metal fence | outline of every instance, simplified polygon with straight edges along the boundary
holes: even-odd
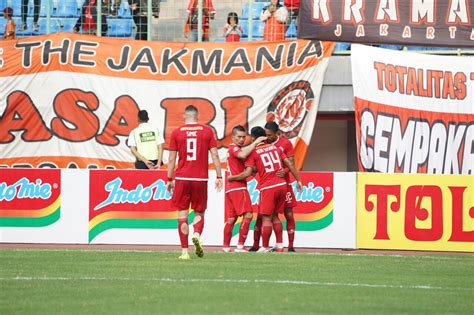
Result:
[[[263,40],[265,23],[259,19],[264,9],[270,4],[269,0],[0,0],[0,10],[9,7],[13,9],[13,20],[16,26],[16,37],[32,36],[62,32],[73,32],[103,36],[130,38],[141,40],[166,41],[225,41],[225,30],[229,15],[233,12],[237,15],[241,31],[240,41],[247,41]],[[285,4],[289,13],[285,25],[285,39],[293,39],[297,38],[297,11],[293,7],[292,0],[279,1]],[[474,54],[474,50],[458,49],[442,49],[417,47],[389,46],[385,48],[404,50],[414,50],[429,53],[459,55]],[[350,43],[336,43],[335,54],[345,55],[350,54]],[[4,32],[6,22],[6,18],[0,18],[0,32]]]

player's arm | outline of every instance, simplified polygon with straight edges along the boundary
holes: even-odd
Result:
[[[301,178],[300,177],[290,158],[286,157],[283,160],[283,161],[293,175],[297,181],[297,188],[300,193],[302,192],[302,187],[303,187]]]
[[[243,148],[237,153],[237,157],[240,159],[245,160],[255,148],[258,145],[264,141],[266,141],[267,137],[259,137],[249,145]]]
[[[222,178],[221,165],[220,160],[218,155],[218,151],[216,147],[212,147],[211,149],[210,147],[211,156],[216,172],[216,179],[215,188],[217,191],[218,192],[222,190],[223,184]]]
[[[154,168],[154,166],[152,162],[148,160],[144,157],[137,151],[136,146],[131,146],[131,151],[134,156],[140,161],[141,161],[150,169]]]
[[[168,180],[166,185],[167,191],[171,193],[171,192],[174,187],[174,183],[173,178],[175,165],[176,163],[177,151],[171,150],[169,150],[168,168],[167,177],[168,175]]]
[[[253,175],[253,168],[251,167],[246,167],[246,169],[242,173],[235,175],[228,176],[227,179],[229,182],[236,181],[242,181],[249,177]]]

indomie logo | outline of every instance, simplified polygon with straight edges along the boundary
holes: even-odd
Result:
[[[118,177],[117,178],[105,184],[104,189],[105,191],[109,192],[108,197],[101,203],[94,208],[95,211],[112,204],[123,204],[128,203],[137,204],[141,202],[144,203],[149,202],[151,199],[156,200],[169,200],[172,198],[166,189],[166,183],[160,179],[145,188],[142,184],[138,184],[135,189],[129,190],[122,188],[122,179]]]
[[[292,185],[296,200],[299,202],[307,203],[308,202],[317,203],[321,203],[324,199],[325,196],[323,187],[319,186],[315,186],[314,182],[309,182],[308,184],[303,186],[302,192],[300,194],[297,190],[296,182],[293,182]],[[250,197],[252,205],[257,205],[259,202],[259,197],[260,193],[257,187],[258,182],[254,179],[253,179],[247,183],[247,187]]]
[[[16,198],[20,199],[24,199],[26,198],[31,199],[35,198],[46,199],[50,199],[52,191],[50,183],[42,183],[42,179],[36,179],[36,182],[30,182],[25,176],[13,184],[9,185],[5,182],[0,182],[0,201],[7,200],[5,201],[10,201]]]

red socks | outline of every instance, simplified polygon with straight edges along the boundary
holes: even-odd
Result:
[[[195,216],[194,223],[195,221],[196,223],[193,224],[194,233],[199,233],[197,234],[201,235],[203,230],[204,224],[204,213],[200,213],[195,211]],[[197,218],[198,217],[201,219],[196,222]]]
[[[262,244],[264,248],[268,248],[269,247],[269,243],[272,232],[272,221],[270,220],[264,220],[262,223]]]
[[[227,222],[225,223],[224,232],[224,237],[223,246],[225,247],[229,247],[232,236],[232,232],[235,222],[235,221],[231,223]]]
[[[262,232],[262,218],[258,216],[254,227],[254,242],[253,247],[255,248],[259,248],[260,241],[260,237]]]
[[[242,221],[241,224],[239,232],[239,238],[238,245],[240,245],[244,246],[248,233],[250,224],[252,220],[252,218],[248,218],[244,216]]]
[[[277,217],[276,216],[273,220],[273,230],[275,231],[276,243],[282,244],[283,240],[283,229],[282,224],[279,218]]]
[[[178,219],[178,232],[182,249],[187,249],[188,247],[188,233],[189,233],[188,229],[189,229],[187,221],[188,221],[187,218],[185,219]],[[184,233],[183,231],[184,229]]]
[[[295,229],[296,225],[294,217],[292,212],[286,212],[285,210],[285,215],[287,227],[288,239],[289,245],[288,243],[288,248],[292,248],[294,247]]]

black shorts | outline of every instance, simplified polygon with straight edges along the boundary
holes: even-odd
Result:
[[[138,160],[135,163],[135,168],[138,169],[148,169],[147,165],[143,162]],[[157,164],[158,160],[151,160],[151,162],[155,165]]]

